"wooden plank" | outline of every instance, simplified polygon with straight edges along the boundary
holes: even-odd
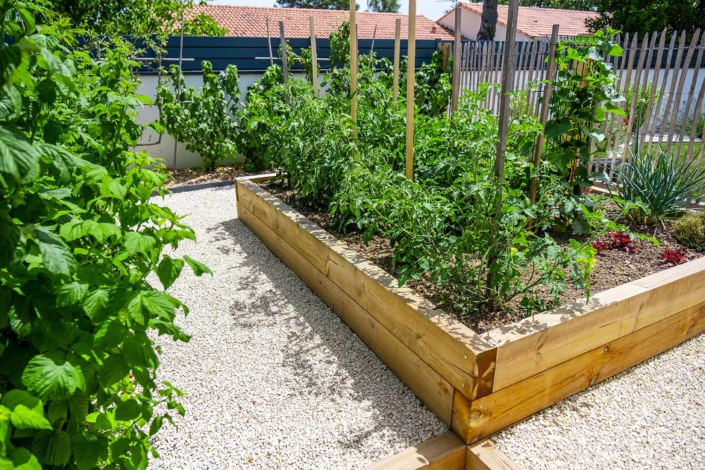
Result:
[[[454,399],[453,428],[467,443],[479,440],[555,403],[608,378],[705,331],[705,303],[701,303],[616,340],[604,344],[545,371],[492,394],[471,402],[466,399],[458,400],[458,393]]]
[[[467,454],[465,470],[521,470],[518,466],[502,452],[497,447],[491,440],[486,440],[467,447]]]
[[[681,74],[675,98],[675,106],[673,110],[673,118],[671,121],[669,128],[669,133],[667,143],[666,152],[670,152],[670,149],[673,142],[673,135],[675,131],[676,123],[682,101],[682,94],[684,85],[694,51],[697,45],[701,29],[697,28],[691,40],[681,72]]]
[[[346,245],[259,187],[246,181],[237,181],[239,205],[254,213],[322,273],[373,316],[407,346],[464,394],[473,399],[491,393],[496,349],[463,324],[444,313],[434,309],[430,303],[406,287],[399,287],[396,279],[365,259]]]
[[[265,243],[270,250],[302,279],[370,348],[426,405],[445,424],[449,426],[451,417],[453,388],[448,382],[430,367],[337,286],[266,225],[262,220],[243,206],[238,205],[238,217],[244,223]]]
[[[416,446],[411,447],[399,453],[366,467],[365,470],[415,470],[419,469],[434,470],[463,470],[465,466],[467,447],[453,432],[449,431],[445,433],[428,440]]]
[[[493,386],[495,392],[566,361],[576,356],[659,321],[673,314],[699,304],[705,299],[705,257],[695,260],[594,295],[587,306],[584,299],[491,331],[486,337],[498,345]]]
[[[652,143],[654,139],[656,124],[659,118],[663,100],[666,95],[666,87],[669,75],[672,75],[672,69],[671,64],[677,36],[677,32],[674,32],[670,41],[668,51],[667,58],[660,89],[658,100],[655,109],[654,117],[649,134],[649,141],[647,147],[647,153],[650,152]]]

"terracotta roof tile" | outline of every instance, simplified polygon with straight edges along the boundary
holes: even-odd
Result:
[[[256,7],[224,5],[199,5],[194,7],[194,13],[202,12],[210,14],[222,26],[228,29],[227,36],[250,37],[267,37],[265,18],[269,18],[270,32],[273,37],[279,37],[279,21],[284,21],[285,35],[289,38],[304,38],[310,35],[308,16],[314,16],[317,38],[328,38],[330,32],[335,29],[348,18],[349,11],[334,10]],[[401,18],[401,38],[406,40],[408,33],[408,22],[406,14],[357,12],[358,38],[372,38],[375,26],[377,26],[376,39],[394,39],[395,19]],[[438,24],[419,14],[416,21],[416,39],[436,39],[453,40],[453,35]]]
[[[528,7],[519,7],[517,27],[518,32],[530,38],[538,38],[542,36],[551,36],[552,24],[560,24],[559,35],[564,36],[577,36],[591,34],[584,22],[588,18],[596,18],[599,13],[590,11],[570,10]],[[482,3],[469,3],[459,2],[461,7],[481,16],[483,9]],[[508,5],[498,5],[498,24],[507,26]]]

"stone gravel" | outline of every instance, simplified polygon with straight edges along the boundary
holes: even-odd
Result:
[[[187,268],[168,292],[186,303],[192,310],[187,317],[180,316],[176,322],[193,338],[186,344],[155,337],[162,350],[159,380],[168,380],[188,394],[181,400],[186,410],[185,418],[174,419],[179,429],[166,425],[152,441],[161,456],[149,464],[154,469],[210,469],[233,468],[258,469],[357,469],[445,432],[444,426],[299,278],[276,258],[237,218],[234,188],[230,187],[174,194],[159,202],[182,214],[189,214],[185,222],[195,229],[199,243],[185,242],[175,253],[189,255],[209,266],[215,275],[195,278]]]
[[[705,469],[705,335],[701,335],[585,391],[575,395],[531,417],[493,437],[499,449],[523,469],[591,469]]]

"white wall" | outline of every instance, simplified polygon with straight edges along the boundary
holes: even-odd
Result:
[[[462,36],[469,40],[476,40],[481,24],[481,16],[462,7],[461,12],[461,32]],[[455,13],[446,16],[437,22],[452,31],[455,31]],[[495,41],[506,41],[506,27],[497,23],[495,37]],[[529,41],[530,39],[522,34],[517,33],[516,37],[516,41]]]

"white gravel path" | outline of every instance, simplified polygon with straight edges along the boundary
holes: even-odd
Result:
[[[506,430],[493,438],[500,449],[523,469],[568,469],[572,470],[627,469],[705,469],[705,335],[700,335],[613,378],[563,401]]]
[[[183,243],[176,254],[187,254],[210,266],[215,276],[194,277],[187,268],[169,292],[191,307],[189,316],[176,321],[192,338],[188,345],[159,338],[155,341],[163,348],[159,379],[168,381],[189,394],[182,399],[187,417],[176,420],[178,430],[166,425],[153,441],[161,457],[150,464],[153,469],[211,469],[234,468],[259,469],[357,469],[446,431],[443,425],[299,278],[287,268],[237,218],[234,188],[195,191],[171,195],[163,202],[180,214],[190,214],[184,221],[195,229],[199,243]]]

